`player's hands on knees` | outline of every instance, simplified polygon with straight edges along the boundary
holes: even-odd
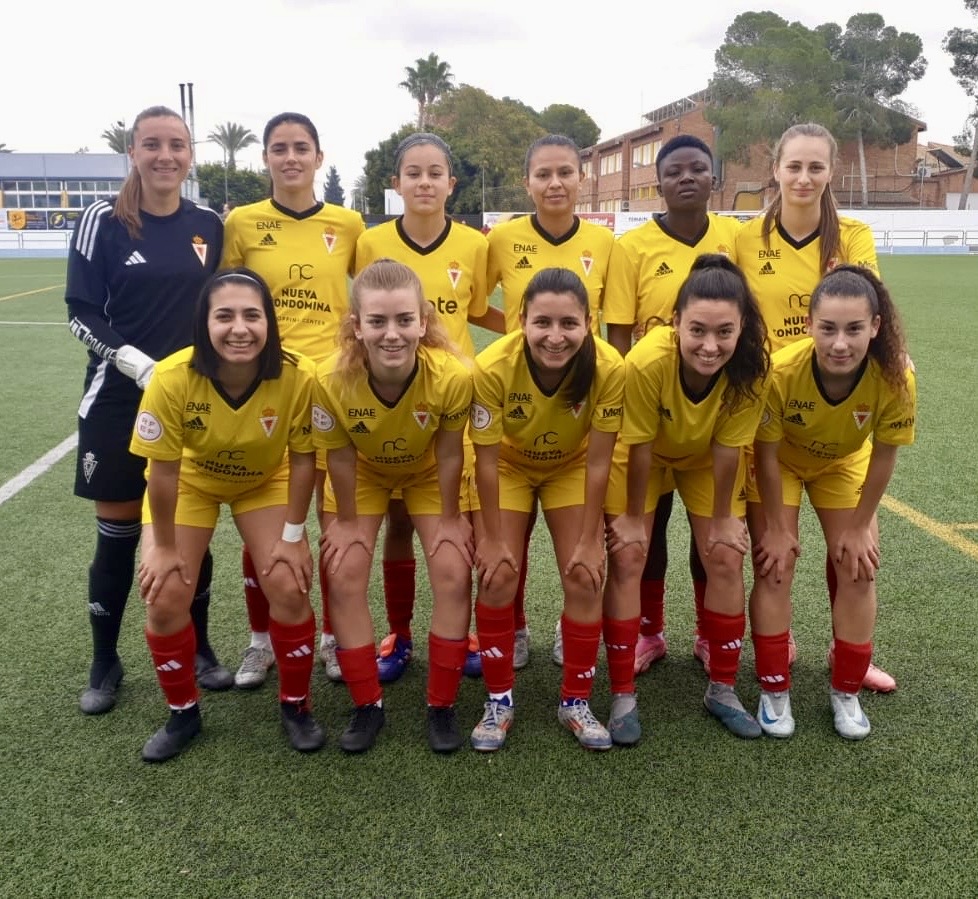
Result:
[[[370,555],[370,542],[357,521],[348,521],[334,518],[327,527],[320,538],[320,546],[321,556],[320,563],[329,574],[335,574],[347,553],[353,546],[360,545],[366,553]]]
[[[430,557],[434,557],[442,546],[447,544],[456,548],[468,566],[472,567],[474,560],[474,540],[472,524],[466,515],[460,513],[452,516],[443,516],[439,518],[435,532]]]
[[[518,573],[518,567],[515,559],[509,549],[503,541],[484,538],[477,545],[475,555],[475,562],[480,581],[484,589],[490,589],[496,575],[502,566],[507,565],[512,569],[514,573]]]
[[[726,516],[721,518],[712,517],[705,551],[708,556],[716,545],[720,544],[728,546],[744,557],[749,549],[749,537],[746,523],[741,519],[735,516]]]
[[[792,559],[800,557],[801,551],[800,543],[794,534],[786,530],[776,530],[768,528],[753,547],[753,560],[757,574],[762,577],[768,577],[772,572],[776,583],[781,583]]]
[[[589,577],[596,592],[600,590],[604,580],[606,556],[605,546],[602,540],[593,538],[587,539],[582,537],[575,547],[571,557],[564,570],[564,575],[570,575],[575,566],[581,566]]]
[[[307,537],[304,534],[301,540],[294,542],[285,540],[281,538],[277,540],[271,552],[269,564],[261,573],[263,577],[268,576],[274,566],[279,563],[285,563],[293,573],[298,587],[303,594],[308,594],[312,581],[312,557]]]
[[[836,544],[834,557],[837,564],[847,566],[854,583],[862,577],[869,582],[875,580],[875,573],[880,567],[881,556],[878,538],[871,527],[865,528],[847,528],[841,534]]]
[[[140,594],[147,605],[152,605],[158,597],[168,577],[175,572],[179,575],[184,584],[188,586],[192,584],[185,560],[175,546],[170,547],[151,545],[143,552],[138,569],[138,574]]]
[[[644,517],[622,514],[610,521],[606,528],[606,539],[608,552],[613,554],[621,551],[630,544],[639,544],[644,554],[648,549],[648,535],[645,529]]]

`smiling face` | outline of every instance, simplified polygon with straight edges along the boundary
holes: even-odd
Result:
[[[814,341],[817,365],[821,374],[827,378],[844,379],[854,376],[868,353],[870,342],[879,333],[880,315],[873,316],[868,299],[861,296],[822,296],[817,306],[810,314],[808,320],[809,329]]]
[[[419,143],[406,150],[401,161],[400,170],[392,179],[392,186],[403,199],[406,212],[418,215],[444,215],[446,203],[455,186],[456,180],[451,174],[449,161],[440,147],[429,143]]]
[[[569,146],[543,144],[534,151],[528,166],[528,174],[524,179],[524,184],[538,214],[555,216],[573,214],[582,181],[582,173],[578,154]]]
[[[659,191],[669,211],[701,210],[705,212],[711,196],[713,185],[713,169],[711,157],[696,147],[678,147],[661,160],[658,167]]]
[[[780,155],[774,166],[774,177],[780,187],[783,205],[803,208],[818,207],[825,190],[832,180],[832,147],[826,138],[814,136],[797,135],[784,142]]]
[[[312,197],[314,177],[323,162],[323,153],[317,149],[315,138],[300,122],[282,122],[270,132],[267,145],[262,153],[272,181],[273,195],[291,196],[307,193]]]
[[[427,318],[422,316],[422,300],[411,287],[401,287],[390,290],[380,289],[364,289],[360,298],[360,311],[355,320],[355,337],[363,343],[371,375],[376,381],[386,384],[401,384],[409,377],[414,367],[419,344],[426,331]]]
[[[176,116],[143,117],[136,127],[132,136],[132,144],[129,149],[129,157],[133,167],[139,173],[143,191],[157,199],[179,195],[181,186],[189,171],[192,159],[192,152],[189,133],[183,120]]]
[[[255,287],[239,283],[227,283],[216,288],[210,295],[207,324],[209,337],[222,365],[241,366],[258,365],[259,356],[266,345],[268,334],[268,324],[263,305],[261,293]]]
[[[712,377],[717,374],[733,355],[742,330],[743,322],[738,304],[732,300],[706,300],[693,297],[689,298],[684,308],[673,320],[679,342],[682,370],[686,383],[695,391],[703,391]]]
[[[520,319],[530,355],[544,381],[556,381],[572,361],[589,334],[590,320],[578,297],[569,292],[556,293],[545,291],[536,294],[528,303]]]

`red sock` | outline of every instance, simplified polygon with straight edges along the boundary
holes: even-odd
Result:
[[[601,620],[587,623],[571,621],[565,613],[561,618],[564,658],[561,700],[578,699],[589,699],[592,690],[602,626]]]
[[[188,708],[196,704],[198,700],[195,669],[196,639],[192,622],[188,623],[182,630],[172,635],[160,636],[145,629],[145,637],[150,650],[160,686],[171,709],[180,710]]]
[[[603,621],[603,633],[606,650],[611,694],[635,692],[634,671],[635,649],[639,632],[639,618],[622,620],[605,617]]]
[[[306,621],[295,625],[285,625],[271,618],[269,624],[269,632],[279,674],[279,702],[304,703],[308,698],[315,653],[316,622],[314,616],[310,615]]]
[[[641,611],[640,632],[643,636],[654,636],[664,631],[664,605],[665,581],[661,579],[640,580],[640,607]]]
[[[746,618],[743,613],[732,616],[719,613],[704,608],[701,635],[708,640],[710,651],[710,680],[733,686],[735,683],[746,625]]]
[[[872,642],[857,644],[852,643],[836,638],[835,643],[834,660],[831,676],[831,686],[838,691],[853,694],[858,693],[861,687],[870,663],[872,655]]]
[[[373,643],[350,649],[337,648],[337,658],[343,677],[355,706],[359,707],[377,703],[382,699],[382,691],[379,680],[376,658],[376,648]]]
[[[521,562],[521,567],[514,599],[514,628],[518,630],[526,628],[525,599],[531,532],[528,528],[524,540],[523,556]]]
[[[385,602],[390,631],[407,639],[411,639],[411,622],[415,600],[415,583],[416,563],[414,559],[383,561],[383,582]]]
[[[705,609],[705,599],[707,583],[705,580],[694,580],[693,585],[695,610],[696,628],[696,634],[701,637],[705,637],[703,618]]]
[[[791,683],[788,659],[788,650],[789,632],[785,631],[774,635],[762,635],[752,632],[752,638],[755,654],[755,670],[762,689],[769,692],[778,692],[790,689]]]
[[[468,648],[468,638],[457,640],[448,639],[429,633],[428,643],[429,667],[427,694],[427,702],[429,706],[445,707],[454,705],[456,701],[459,685]]]
[[[513,610],[510,605],[499,607],[490,607],[477,600],[475,606],[475,614],[484,682],[489,693],[496,694],[504,693],[512,689],[514,684],[513,653],[514,645]]]
[[[252,632],[259,633],[269,632],[269,604],[259,584],[257,572],[247,547],[242,546],[242,569],[244,580],[244,588],[249,624]]]
[[[330,620],[328,604],[329,592],[328,577],[321,566],[319,568],[319,578],[322,602],[322,624],[321,631],[325,634],[333,634]]]

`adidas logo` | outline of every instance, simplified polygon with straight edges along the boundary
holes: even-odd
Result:
[[[359,421],[356,425],[348,429],[349,433],[364,434],[369,434],[371,433],[369,429],[363,421]]]
[[[593,665],[591,668],[585,671],[578,673],[576,676],[577,679],[593,679],[595,675],[596,670]]]
[[[664,419],[670,422],[672,422],[671,410],[667,408],[660,406],[658,410],[659,415]]]
[[[759,677],[760,682],[775,684],[780,684],[786,681],[786,677],[782,675],[764,675]]]
[[[618,651],[624,651],[630,648],[630,644],[606,644],[606,649]]]
[[[527,420],[527,416],[521,406],[518,405],[507,413],[507,418],[515,420]]]
[[[660,265],[655,272],[655,277],[659,277],[671,274],[673,274],[673,271],[664,260]]]
[[[786,422],[804,427],[806,423],[799,412],[785,418]]]
[[[770,261],[768,261],[759,269],[759,274],[762,275],[775,274],[775,270]]]
[[[138,251],[134,251],[128,258],[124,264],[127,266],[146,263],[146,259]]]
[[[529,260],[527,256],[523,256],[515,265],[515,270],[522,270],[531,269],[532,265]]]
[[[87,604],[90,614],[101,617],[105,617],[109,616],[109,613],[98,601]]]
[[[174,672],[182,670],[183,666],[176,660],[170,660],[160,665],[156,666],[156,670],[162,672]]]
[[[286,658],[302,658],[312,654],[312,650],[306,643],[296,649],[286,654]]]
[[[184,427],[190,430],[199,431],[204,431],[207,429],[201,417],[197,415],[194,419],[184,422]]]
[[[720,648],[726,651],[739,651],[742,647],[742,641],[738,639],[727,643],[722,644]]]
[[[493,646],[485,649],[481,649],[479,654],[482,657],[499,659],[503,657],[503,653],[497,647]]]
[[[260,246],[276,246],[277,242],[276,241],[271,233],[266,233],[266,234],[259,243]]]

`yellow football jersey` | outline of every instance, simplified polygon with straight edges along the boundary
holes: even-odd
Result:
[[[805,338],[779,351],[772,358],[771,385],[757,439],[766,442],[780,442],[779,458],[786,467],[807,470],[841,459],[859,450],[868,439],[894,445],[909,445],[914,441],[916,398],[914,374],[907,370],[908,393],[904,395],[895,390],[882,376],[877,362],[870,357],[853,391],[843,400],[833,401],[826,398],[822,390],[816,366],[813,339]]]
[[[611,256],[605,293],[604,320],[606,324],[636,325],[639,337],[646,332],[651,319],[658,318],[668,323],[681,285],[685,280],[695,259],[702,254],[722,254],[737,263],[736,236],[741,224],[735,218],[709,213],[707,225],[696,241],[689,243],[671,232],[658,214],[648,222],[622,235],[615,243]]]
[[[233,209],[226,220],[222,267],[247,266],[262,276],[270,289],[283,344],[319,362],[335,351],[339,325],[348,312],[348,275],[352,273],[357,239],[365,227],[359,213],[331,204],[318,204],[309,214],[297,215],[269,199]]]
[[[188,347],[157,363],[152,378],[142,398],[130,447],[132,454],[162,461],[181,460],[180,481],[198,492],[226,502],[266,481],[283,463],[287,451],[314,452],[311,416],[317,369],[312,361],[298,354],[293,361],[284,360],[280,378],[258,381],[252,391],[233,401],[210,379],[199,374],[190,366],[194,348]]]
[[[364,371],[349,379],[336,373],[339,353],[318,366],[318,387],[313,414],[313,423],[318,446],[326,451],[354,444],[358,453],[358,465],[381,477],[392,472],[411,474],[424,471],[435,464],[434,437],[439,429],[462,430],[466,425],[472,394],[472,376],[464,362],[449,351],[421,346],[418,350],[416,369],[400,398],[393,404],[377,398]]]
[[[414,243],[404,232],[400,218],[369,228],[357,241],[355,269],[357,273],[378,258],[390,258],[409,266],[421,281],[426,298],[434,305],[450,336],[468,358],[475,356],[475,349],[468,325],[468,317],[482,317],[488,308],[485,274],[488,248],[486,238],[479,231],[448,219],[443,233],[433,244],[423,248]]]
[[[710,449],[714,440],[725,447],[751,446],[763,408],[762,389],[758,388],[758,398],[753,401],[741,401],[732,413],[722,397],[729,383],[725,371],[719,371],[703,396],[693,398],[686,388],[680,375],[680,354],[673,327],[660,327],[651,331],[634,346],[625,358],[625,410],[621,438],[624,444],[652,443],[653,454],[658,464],[682,470],[703,467],[710,464]]]
[[[821,239],[816,232],[801,241],[795,241],[777,225],[770,235],[770,247],[765,246],[762,230],[763,215],[744,224],[737,236],[737,258],[760,307],[772,346],[772,352],[808,336],[806,321],[811,293],[826,272],[820,270]],[[874,238],[868,225],[851,218],[840,217],[840,253],[829,263],[829,272],[838,265],[849,264],[866,267],[879,274]]]
[[[599,333],[606,279],[614,238],[612,231],[605,226],[575,218],[575,225],[569,233],[556,241],[541,228],[535,214],[518,217],[493,227],[488,236],[489,248],[488,288],[491,293],[498,283],[502,285],[504,310],[507,332],[520,330],[519,318],[524,291],[531,278],[540,270],[553,267],[571,270],[580,277],[587,289],[593,334]]]
[[[540,469],[562,464],[586,456],[588,434],[591,428],[606,432],[618,432],[621,426],[625,365],[616,350],[599,338],[595,338],[597,353],[594,379],[588,397],[572,407],[563,396],[563,383],[555,391],[547,392],[539,387],[528,365],[523,333],[519,331],[508,334],[494,342],[476,357],[473,400],[469,432],[474,445],[500,444],[500,456],[515,465]]]

